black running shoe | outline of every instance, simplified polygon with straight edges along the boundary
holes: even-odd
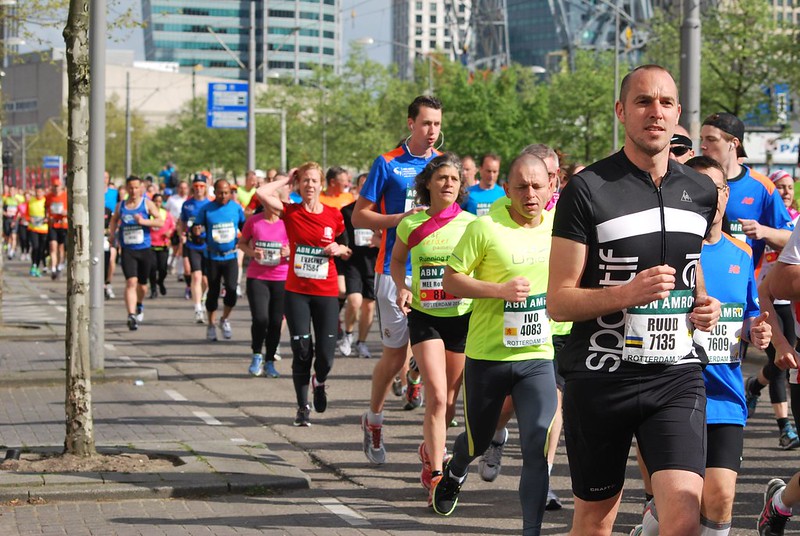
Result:
[[[314,410],[318,413],[324,413],[327,408],[327,398],[326,389],[324,384],[317,384],[316,377],[315,375],[311,378],[313,393],[313,402]]]
[[[444,469],[442,478],[433,489],[432,505],[435,512],[440,515],[445,516],[451,515],[455,509],[458,503],[458,497],[461,488],[466,479],[466,474],[463,481],[459,482],[451,476],[449,462]]]
[[[306,406],[298,408],[295,419],[293,423],[294,427],[308,427],[311,425],[310,420],[310,408],[307,404]]]

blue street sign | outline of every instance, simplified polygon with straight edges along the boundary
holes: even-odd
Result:
[[[214,128],[243,129],[247,128],[248,89],[248,83],[217,83],[211,82],[208,87],[207,128]]]
[[[43,168],[50,169],[61,169],[63,160],[61,156],[43,156]]]

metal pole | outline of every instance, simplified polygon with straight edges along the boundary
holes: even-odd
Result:
[[[283,172],[288,172],[287,163],[287,130],[286,111],[282,109],[281,112],[281,156],[281,167]]]
[[[428,74],[428,95],[432,97],[434,93],[433,86],[433,59],[430,52],[428,52],[429,65]]]
[[[192,69],[192,76],[191,80],[192,86],[192,108],[193,120],[197,120],[196,99],[196,64]]]
[[[701,30],[700,9],[699,0],[684,0],[683,5],[684,10],[681,28],[680,99],[682,110],[680,122],[689,132],[694,145],[695,152],[699,150],[700,125],[700,82]]]
[[[617,0],[616,5],[616,14],[615,18],[616,22],[615,41],[614,70],[614,106],[612,110],[613,114],[613,141],[612,150],[615,151],[619,148],[619,129],[618,118],[616,113],[615,104],[619,97],[618,93],[620,84],[619,77],[619,62],[620,46],[619,42],[620,32],[620,0]]]
[[[248,53],[248,104],[247,135],[248,139],[247,150],[247,170],[255,170],[256,129],[255,120],[255,90],[256,68],[256,47],[255,18],[256,6],[255,1],[251,0],[250,5],[249,48]]]
[[[130,73],[126,71],[126,99],[125,122],[125,174],[126,178],[132,175],[131,135],[131,121],[130,98]]]
[[[92,79],[90,99],[89,156],[89,179],[90,271],[90,305],[89,309],[90,363],[93,370],[104,369],[104,305],[103,286],[105,281],[103,240],[104,230],[104,211],[105,131],[106,122],[105,103],[106,72],[105,67],[107,25],[106,20],[106,0],[92,0],[90,11],[90,70]]]
[[[27,171],[27,163],[26,140],[26,133],[23,128],[21,136],[22,136],[21,141],[21,166],[23,181]]]
[[[268,84],[268,27],[267,23],[268,19],[268,14],[267,1],[265,0],[262,4],[262,82],[266,87]]]

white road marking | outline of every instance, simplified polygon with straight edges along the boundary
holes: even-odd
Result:
[[[163,391],[172,399],[176,401],[180,401],[182,402],[187,401],[189,400],[177,391],[175,390],[167,389]]]
[[[49,296],[45,294],[40,294],[40,298],[44,300],[48,300]]]
[[[62,306],[56,305],[55,308],[58,311],[62,313],[64,313],[66,312],[66,308]]]
[[[317,502],[334,514],[345,520],[349,524],[353,526],[365,526],[371,524],[365,518],[336,499],[332,498],[328,498],[324,499],[318,499]]]
[[[248,441],[244,438],[237,437],[235,438],[230,438],[231,441],[235,443],[245,443]]]
[[[53,306],[57,305],[57,302],[51,299],[48,299],[47,302],[49,305],[53,305]]]
[[[197,417],[204,421],[206,424],[214,426],[220,425],[224,424],[213,417],[205,411],[193,411],[192,413]]]
[[[115,346],[113,344],[109,343],[105,343],[104,346],[107,350],[113,351],[115,350]]]

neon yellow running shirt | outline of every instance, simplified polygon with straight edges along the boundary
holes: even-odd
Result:
[[[502,209],[498,206],[469,225],[451,255],[448,265],[459,273],[470,274],[478,280],[504,283],[518,276],[526,277],[530,284],[530,295],[526,302],[512,303],[496,298],[474,299],[465,352],[469,358],[496,361],[519,361],[533,359],[554,359],[549,320],[545,310],[553,216],[549,211],[542,214],[542,222],[536,228],[523,228],[513,221],[508,211],[510,207]]]
[[[445,225],[429,235],[410,250],[412,269],[412,309],[437,317],[451,317],[464,315],[472,309],[472,300],[459,298],[445,293],[441,286],[445,267],[452,251],[470,223],[475,220],[475,216],[467,211],[462,211]],[[431,218],[425,210],[404,218],[397,228],[397,238],[407,245],[412,232]]]

